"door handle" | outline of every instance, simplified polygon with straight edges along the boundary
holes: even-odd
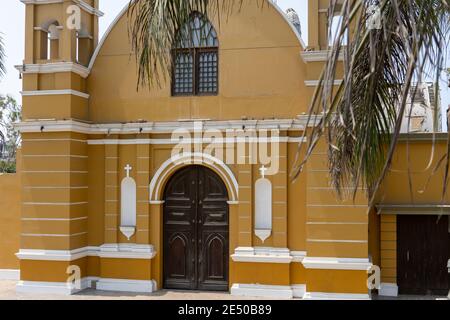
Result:
[[[408,249],[407,254],[407,260],[409,263],[410,259],[410,252]]]

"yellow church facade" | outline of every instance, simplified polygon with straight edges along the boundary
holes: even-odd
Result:
[[[17,127],[23,135],[17,177],[0,176],[0,183],[14,195],[1,199],[0,206],[8,212],[2,225],[5,236],[1,242],[0,269],[20,271],[17,287],[18,292],[47,292],[71,294],[87,288],[116,291],[152,292],[162,289],[227,291],[234,295],[293,298],[370,299],[368,276],[380,265],[382,286],[391,293],[397,291],[397,215],[411,212],[411,201],[405,188],[407,177],[402,173],[387,180],[384,191],[389,197],[380,197],[379,206],[370,211],[363,191],[354,200],[338,201],[328,181],[327,152],[325,145],[317,147],[301,177],[292,182],[290,175],[307,123],[305,115],[327,55],[326,10],[329,2],[309,0],[309,47],[304,44],[298,32],[278,7],[269,0],[262,6],[253,1],[244,1],[241,9],[220,23],[214,15],[209,22],[199,15],[192,16],[210,31],[211,37],[196,48],[177,47],[174,72],[159,86],[137,90],[137,69],[129,41],[126,9],[119,15],[102,40],[98,39],[98,1],[40,1],[23,1],[26,7],[25,58],[19,69],[23,77],[23,120]],[[439,214],[438,197],[440,177],[431,181],[433,191],[422,193],[418,202],[428,214]],[[65,24],[74,5],[80,9],[81,27],[73,30]],[[428,149],[431,137],[425,135],[414,138],[413,148]],[[417,180],[426,179],[420,159]],[[261,150],[268,145],[266,160]],[[407,152],[400,148],[398,160]],[[176,148],[183,149],[182,153],[173,155]]]

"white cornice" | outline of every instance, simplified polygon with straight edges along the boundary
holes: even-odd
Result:
[[[340,270],[368,270],[372,265],[369,261],[369,259],[359,258],[346,258],[324,257],[305,257],[302,262],[303,266],[307,269],[317,269]]]
[[[326,62],[330,57],[331,52],[328,50],[323,50],[321,51],[305,51],[301,53],[301,56],[304,62]],[[342,52],[341,52],[339,56],[339,61],[343,61],[344,60],[344,56]]]
[[[71,95],[78,96],[85,99],[89,99],[89,94],[88,94],[74,90],[69,89],[65,89],[63,90],[46,90],[26,91],[22,91],[21,93],[23,97],[30,96],[40,96],[59,95]]]
[[[82,0],[73,0],[71,1],[78,5],[81,9],[89,13],[90,14],[95,15],[99,17],[103,17],[104,13],[97,9],[93,7],[84,1]],[[64,0],[19,0],[23,3],[27,5],[28,4],[35,5],[56,4],[60,4],[64,3]]]
[[[169,145],[192,144],[213,144],[211,143],[220,144],[234,144],[238,142],[253,143],[298,143],[306,141],[306,139],[299,137],[289,137],[269,138],[265,138],[249,137],[247,138],[221,138],[213,139],[209,138],[193,139],[104,139],[88,140],[88,145]]]
[[[77,74],[83,78],[87,78],[89,75],[89,69],[79,64],[74,63],[70,62],[55,62],[57,63],[39,64],[34,64],[18,65],[14,67],[22,74],[41,74],[56,73],[71,72]]]
[[[303,131],[307,122],[307,117],[299,117],[298,119],[264,120],[252,120],[244,121],[240,120],[208,121],[181,121],[159,122],[126,123],[122,124],[118,123],[104,124],[90,124],[72,120],[29,120],[15,124],[15,127],[22,132],[30,133],[35,132],[74,132],[86,134],[134,134],[157,133],[171,133],[177,130],[183,129],[190,132],[196,128],[196,124],[201,123],[203,131],[210,130],[218,130],[222,131],[231,130],[242,130],[243,127],[247,130],[265,130],[296,131]],[[301,137],[291,139],[300,141]]]
[[[105,258],[137,259],[146,259],[148,260],[153,259],[156,254],[152,245],[124,244],[108,244],[98,247],[87,247],[71,250],[46,250],[26,249],[22,249],[15,255],[21,260],[31,260],[54,261],[73,261],[90,256]]]

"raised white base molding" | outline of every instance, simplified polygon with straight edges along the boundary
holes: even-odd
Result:
[[[98,278],[92,277],[88,277],[81,279],[81,288],[76,288],[74,284],[70,283],[56,282],[48,282],[26,281],[19,281],[16,286],[16,291],[19,293],[47,294],[64,295],[72,295],[77,293],[88,288],[92,288],[93,284]]]
[[[371,298],[369,294],[360,294],[338,293],[307,292],[306,285],[302,284],[286,286],[251,284],[233,284],[231,291],[231,295],[240,296],[257,297],[268,298],[289,299],[298,298],[312,300],[370,300]]]
[[[380,296],[397,297],[398,295],[398,288],[397,284],[393,283],[381,283],[380,289],[379,290],[379,294]]]
[[[257,284],[233,284],[231,291],[231,295],[238,296],[243,296],[258,297],[269,298],[290,299],[294,298],[293,290],[291,286],[262,285]]]
[[[20,280],[20,270],[12,269],[0,269],[0,280],[11,280],[16,281]]]
[[[148,281],[142,280],[132,280],[112,279],[108,279],[102,278],[97,282],[96,287],[97,290],[106,291],[126,292],[147,293],[151,293],[156,291],[156,282],[152,280]]]
[[[72,295],[89,288],[93,288],[97,290],[122,292],[145,293],[151,293],[157,290],[156,282],[152,280],[138,280],[116,279],[110,279],[94,277],[86,277],[81,280],[80,288],[76,288],[74,284],[70,283],[52,282],[19,281],[16,286],[16,291],[20,293],[47,294],[64,295]]]
[[[304,297],[304,299],[313,300],[370,300],[371,298],[369,294],[361,294],[339,293],[332,293],[312,292],[308,292]]]

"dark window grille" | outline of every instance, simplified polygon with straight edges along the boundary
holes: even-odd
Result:
[[[214,28],[208,20],[198,13],[194,13],[189,22],[180,30],[173,53],[172,95],[176,96],[191,95],[216,95],[218,92],[219,59],[218,54],[218,41],[217,34]]]

